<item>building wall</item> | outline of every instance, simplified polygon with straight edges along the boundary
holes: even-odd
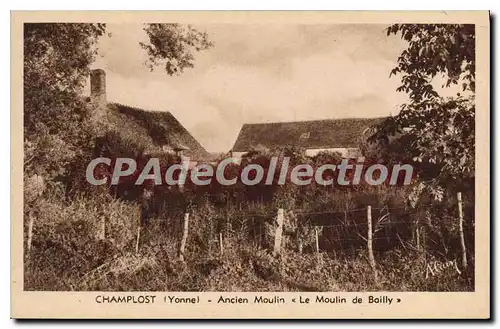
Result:
[[[305,155],[312,157],[317,155],[318,153],[327,151],[328,152],[335,152],[340,153],[342,157],[356,158],[361,156],[360,150],[357,148],[323,148],[321,149],[307,149],[305,153],[307,154]]]
[[[306,153],[307,156],[312,157],[317,155],[318,153],[327,151],[328,152],[335,152],[340,153],[342,157],[357,158],[363,156],[358,148],[319,148],[317,149],[306,149],[305,153]],[[233,157],[237,159],[241,159],[241,157],[247,152],[233,152]]]

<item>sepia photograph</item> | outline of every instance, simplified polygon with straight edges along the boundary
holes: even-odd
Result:
[[[203,20],[169,19],[160,22],[119,19],[117,15],[113,21],[22,21],[22,54],[17,60],[22,68],[22,96],[21,163],[17,163],[22,182],[20,218],[12,218],[22,224],[22,255],[19,263],[23,292],[97,292],[91,303],[180,304],[197,303],[203,295],[185,295],[181,293],[219,293],[206,302],[213,304],[286,304],[293,300],[284,295],[242,295],[226,293],[325,293],[311,298],[318,304],[349,304],[353,298],[337,294],[371,292],[364,303],[391,306],[402,300],[386,293],[424,292],[473,293],[478,290],[477,243],[489,246],[489,239],[478,241],[477,220],[486,234],[489,228],[489,186],[477,191],[478,156],[489,152],[489,102],[476,106],[476,90],[484,99],[490,82],[475,77],[478,60],[478,25],[468,21],[416,23],[412,20],[341,22],[326,19],[314,21]],[[479,140],[475,129],[480,111],[483,119]],[[478,216],[478,198],[481,203],[486,215]]]

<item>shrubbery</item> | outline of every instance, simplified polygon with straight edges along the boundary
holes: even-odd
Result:
[[[437,277],[425,278],[425,266],[430,259],[447,259],[443,247],[453,247],[453,243],[439,235],[441,231],[435,231],[433,212],[422,210],[413,211],[407,203],[408,188],[403,187],[365,187],[356,191],[348,189],[335,190],[313,185],[301,190],[290,184],[275,189],[264,202],[243,191],[195,190],[181,192],[175,189],[157,190],[149,208],[160,209],[146,222],[141,231],[138,254],[135,250],[137,230],[141,216],[141,205],[136,201],[117,198],[106,190],[88,191],[64,201],[55,197],[37,198],[36,184],[31,184],[26,193],[32,195],[31,211],[36,217],[31,254],[26,258],[25,287],[29,290],[77,290],[266,291],[391,290],[471,290],[473,283],[451,271],[445,273],[448,279]],[[414,216],[431,216],[431,221],[421,220],[428,230],[429,246],[437,247],[438,252],[431,250],[418,252],[398,242],[385,249],[374,241],[380,281],[375,284],[366,256],[365,243],[358,233],[365,234],[366,207],[372,204],[374,220],[382,216],[384,208],[391,209],[396,222],[407,220],[409,226]],[[278,258],[271,255],[276,225],[276,214],[279,207],[285,208],[283,252]],[[179,260],[179,248],[185,211],[190,213],[190,225],[184,263]],[[315,224],[320,230],[322,252],[317,256],[315,252]],[[346,230],[334,230],[321,226],[337,222],[346,219]],[[452,216],[453,205],[442,204],[439,213],[444,216]],[[327,245],[328,237],[347,240],[345,245]],[[397,230],[405,242],[414,243],[409,230],[405,236],[401,230]],[[101,224],[106,219],[106,240],[100,240]],[[351,230],[353,224],[360,225],[360,231]],[[450,236],[455,231],[450,224]],[[220,234],[223,242],[221,255]],[[27,210],[25,222],[30,214]]]

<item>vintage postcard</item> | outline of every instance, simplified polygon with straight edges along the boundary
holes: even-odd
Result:
[[[12,205],[11,318],[239,319],[486,319],[490,318],[490,19],[488,11],[301,12],[259,11],[177,12],[158,11],[20,12],[11,12],[12,92]]]

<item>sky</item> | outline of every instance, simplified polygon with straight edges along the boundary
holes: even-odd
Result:
[[[170,111],[209,152],[226,152],[231,149],[243,124],[337,118],[377,117],[397,114],[399,105],[407,101],[407,95],[395,91],[400,82],[398,77],[389,78],[390,71],[396,64],[397,58],[406,45],[398,36],[386,36],[385,25],[269,25],[227,24],[192,25],[197,29],[207,32],[214,45],[211,49],[195,54],[194,68],[186,69],[181,76],[170,76],[160,69],[151,72],[144,64],[147,57],[139,42],[147,40],[140,24],[108,25],[108,31],[112,35],[101,38],[99,45],[99,54],[92,68],[103,68],[106,72],[107,98],[109,102],[115,102],[155,111]]]

